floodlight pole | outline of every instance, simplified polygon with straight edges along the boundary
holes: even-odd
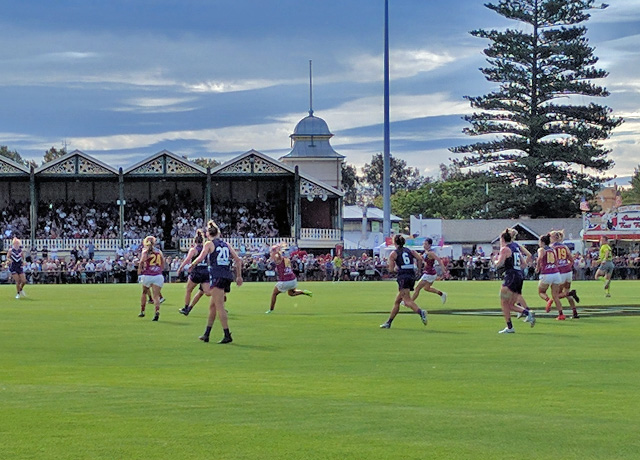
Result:
[[[388,0],[385,0],[384,37],[384,143],[383,166],[383,237],[389,237],[391,232],[390,217],[390,210],[391,206],[390,201],[390,139],[389,116],[389,53],[388,30]]]

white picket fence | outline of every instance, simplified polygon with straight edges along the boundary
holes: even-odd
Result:
[[[92,242],[95,247],[95,252],[115,252],[120,246],[120,239],[35,239],[35,247],[40,252],[45,246],[50,253],[54,251],[70,251],[77,247],[82,248],[87,246]],[[292,246],[296,244],[295,238],[275,237],[277,238],[224,238],[235,248],[249,251],[255,248],[269,247],[276,244],[283,244],[287,246]],[[313,240],[319,243],[325,242],[329,245],[333,245],[340,241],[340,229],[333,229],[301,228],[300,240]],[[185,238],[180,240],[180,251],[187,251],[193,245],[193,238]],[[134,245],[141,245],[141,239],[124,239],[124,249]],[[3,247],[6,252],[11,248],[12,239],[3,239]],[[22,240],[22,244],[25,249],[31,250],[31,240]]]
[[[63,251],[70,251],[77,247],[82,249],[92,243],[94,244],[96,252],[116,251],[120,245],[120,239],[60,239],[38,239],[34,240],[35,246],[40,252],[45,246],[50,253],[52,250]],[[134,244],[141,244],[141,239],[124,239],[124,246],[126,248]],[[11,249],[12,239],[4,239],[2,244],[5,251]],[[31,240],[22,240],[22,246],[26,249],[32,249]]]

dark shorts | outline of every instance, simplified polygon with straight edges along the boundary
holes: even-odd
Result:
[[[10,267],[10,271],[12,275],[16,274],[19,275],[23,274],[23,268],[21,265],[17,266],[11,265]]]
[[[507,287],[511,292],[518,294],[522,294],[523,278],[523,273],[518,270],[508,270],[505,274],[504,279],[503,286]]]
[[[217,288],[221,289],[225,292],[230,292],[231,285],[232,281],[231,279],[223,278],[210,278],[209,282],[210,284],[210,288]]]
[[[206,282],[209,282],[210,278],[208,271],[209,270],[201,270],[196,268],[196,269],[189,274],[189,278],[193,283],[198,284]]]
[[[413,275],[400,275],[397,277],[397,281],[399,290],[406,289],[410,289],[408,290],[412,291],[414,290],[415,282],[415,276]]]

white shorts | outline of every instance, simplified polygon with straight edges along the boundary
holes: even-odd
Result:
[[[548,274],[541,274],[539,277],[539,285],[544,284],[549,286],[553,284],[554,284],[558,285],[563,283],[562,282],[561,277],[559,273],[552,273]]]
[[[420,279],[420,281],[425,281],[431,284],[432,284],[436,281],[437,277],[437,273],[436,275],[423,274]]]
[[[140,277],[140,281],[143,285],[144,286],[148,288],[154,285],[159,287],[163,287],[164,282],[164,278],[163,275],[141,275]]]
[[[573,279],[573,274],[572,272],[568,272],[566,273],[560,273],[561,281],[561,283],[559,284],[571,283]]]
[[[276,287],[279,291],[279,292],[283,293],[296,288],[297,286],[297,279],[293,279],[295,280],[283,281],[277,282]]]

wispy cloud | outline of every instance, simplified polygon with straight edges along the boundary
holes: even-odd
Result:
[[[423,49],[396,49],[390,51],[390,74],[395,79],[409,78],[424,72],[429,72],[446,65],[454,61],[459,58],[447,51],[439,53],[431,50]],[[383,56],[381,55],[360,54],[362,55],[350,56],[345,63],[348,70],[346,77],[349,80],[357,82],[370,82],[381,81],[383,77],[382,68]]]
[[[131,112],[151,114],[152,113],[172,113],[185,112],[195,110],[195,108],[186,106],[184,104],[192,102],[196,99],[193,98],[136,98],[123,101],[123,105],[112,109],[113,111],[120,112]]]

